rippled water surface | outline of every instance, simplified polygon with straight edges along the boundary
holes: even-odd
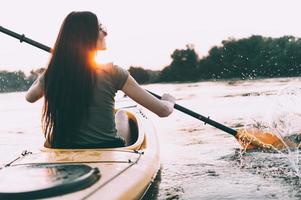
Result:
[[[170,117],[162,119],[149,112],[147,112],[156,127],[160,142],[161,150],[161,160],[162,166],[155,183],[148,197],[154,199],[301,199],[300,179],[289,161],[287,154],[255,151],[242,151],[236,139],[226,133],[216,129],[176,110]],[[272,102],[277,101],[277,95],[283,87],[301,84],[301,79],[295,78],[283,78],[281,79],[270,79],[251,81],[240,81],[206,82],[178,84],[156,84],[148,85],[144,87],[159,94],[169,92],[177,98],[177,103],[235,129],[244,127],[245,124],[252,123],[270,118],[272,114],[271,110]],[[0,94],[0,163],[5,163],[16,157],[25,149],[31,149],[42,145],[43,137],[40,133],[40,119],[42,100],[35,104],[26,103],[24,99],[24,93]],[[298,168],[301,163],[296,159],[299,154],[293,152],[294,159]]]

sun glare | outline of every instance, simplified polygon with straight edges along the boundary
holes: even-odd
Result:
[[[108,62],[113,62],[113,58],[111,52],[107,50],[103,51],[97,51],[95,58],[96,63],[101,64],[110,63]]]

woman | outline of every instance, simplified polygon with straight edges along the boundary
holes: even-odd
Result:
[[[165,117],[172,114],[175,100],[170,94],[164,94],[161,100],[157,99],[140,87],[127,71],[111,63],[103,65],[95,63],[94,58],[97,50],[106,50],[105,37],[107,33],[99,24],[96,15],[90,12],[72,12],[65,19],[62,25],[54,47],[52,53],[48,66],[44,74],[40,76],[30,88],[26,95],[27,102],[34,102],[44,96],[45,98],[42,119],[43,130],[46,138],[45,146],[53,148],[86,148],[117,147],[124,146],[130,143],[129,139],[130,135],[125,133],[120,136],[121,132],[116,130],[114,110],[114,98],[117,91],[121,90],[127,95],[140,104],[147,108],[161,117]]]

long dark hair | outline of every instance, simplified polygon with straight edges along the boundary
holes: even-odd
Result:
[[[57,148],[67,146],[73,136],[74,132],[88,113],[88,108],[93,96],[94,78],[94,56],[96,52],[97,43],[99,31],[99,24],[96,15],[90,12],[71,12],[65,19],[62,25],[54,47],[52,53],[45,75],[45,99],[42,120],[43,129],[47,140],[53,148]]]

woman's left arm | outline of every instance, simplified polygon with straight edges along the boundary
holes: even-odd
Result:
[[[39,77],[32,85],[27,92],[25,97],[28,102],[33,103],[40,99],[44,94],[44,90],[42,85],[39,79]]]

